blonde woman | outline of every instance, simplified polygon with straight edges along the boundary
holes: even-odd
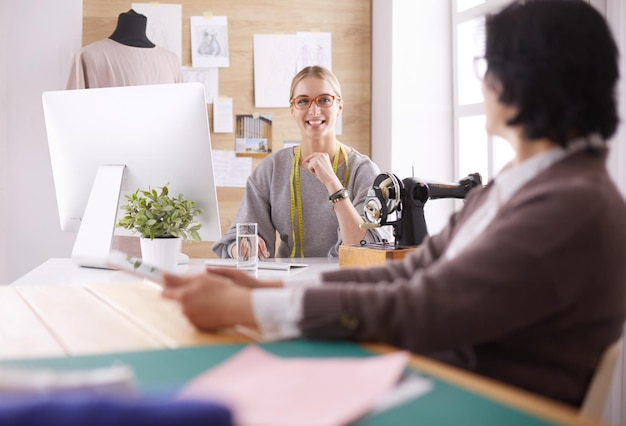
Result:
[[[379,172],[378,166],[366,156],[340,142],[336,137],[335,124],[344,107],[340,84],[335,75],[324,67],[310,66],[301,70],[293,79],[290,92],[290,112],[301,133],[301,145],[282,149],[272,154],[261,162],[248,179],[244,197],[231,227],[213,247],[213,251],[222,258],[235,257],[235,224],[242,222],[256,222],[258,226],[260,257],[305,257],[337,257],[339,244],[357,244],[361,241],[378,242],[384,239],[391,240],[392,236],[385,229],[363,230],[359,226],[364,220],[362,216],[365,197]]]

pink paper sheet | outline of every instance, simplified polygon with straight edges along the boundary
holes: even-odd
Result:
[[[237,425],[254,426],[330,426],[345,425],[367,413],[379,399],[397,383],[408,361],[408,353],[400,351],[389,354],[364,358],[283,358],[272,355],[255,346],[248,346],[223,363],[192,380],[181,392],[179,397],[185,399],[223,401],[233,408]]]

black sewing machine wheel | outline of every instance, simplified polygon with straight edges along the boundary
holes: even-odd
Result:
[[[380,227],[390,223],[390,215],[394,213],[399,214],[403,189],[402,182],[392,173],[385,172],[377,176],[372,187],[370,189],[366,198],[364,208],[364,213],[366,221],[370,223],[380,224]]]

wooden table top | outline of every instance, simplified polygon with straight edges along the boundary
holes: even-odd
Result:
[[[139,282],[101,282],[84,284],[28,285],[0,286],[0,360],[77,356],[159,349],[173,349],[197,345],[240,343],[254,343],[254,339],[233,330],[211,333],[197,331],[183,315],[177,303],[161,298],[161,287],[148,281]],[[599,424],[592,420],[580,417],[573,408],[537,396],[418,355],[413,355],[410,363],[414,368],[504,404],[541,417],[557,424],[578,425]],[[396,349],[382,344],[364,344],[365,348],[375,353],[389,352]]]

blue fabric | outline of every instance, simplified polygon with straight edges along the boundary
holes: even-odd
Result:
[[[56,426],[118,426],[122,425],[137,426],[145,425],[156,426],[231,426],[233,423],[231,411],[225,406],[215,403],[184,401],[173,401],[161,399],[133,399],[127,400],[74,396],[65,396],[0,399],[0,426],[33,426],[37,425]]]

